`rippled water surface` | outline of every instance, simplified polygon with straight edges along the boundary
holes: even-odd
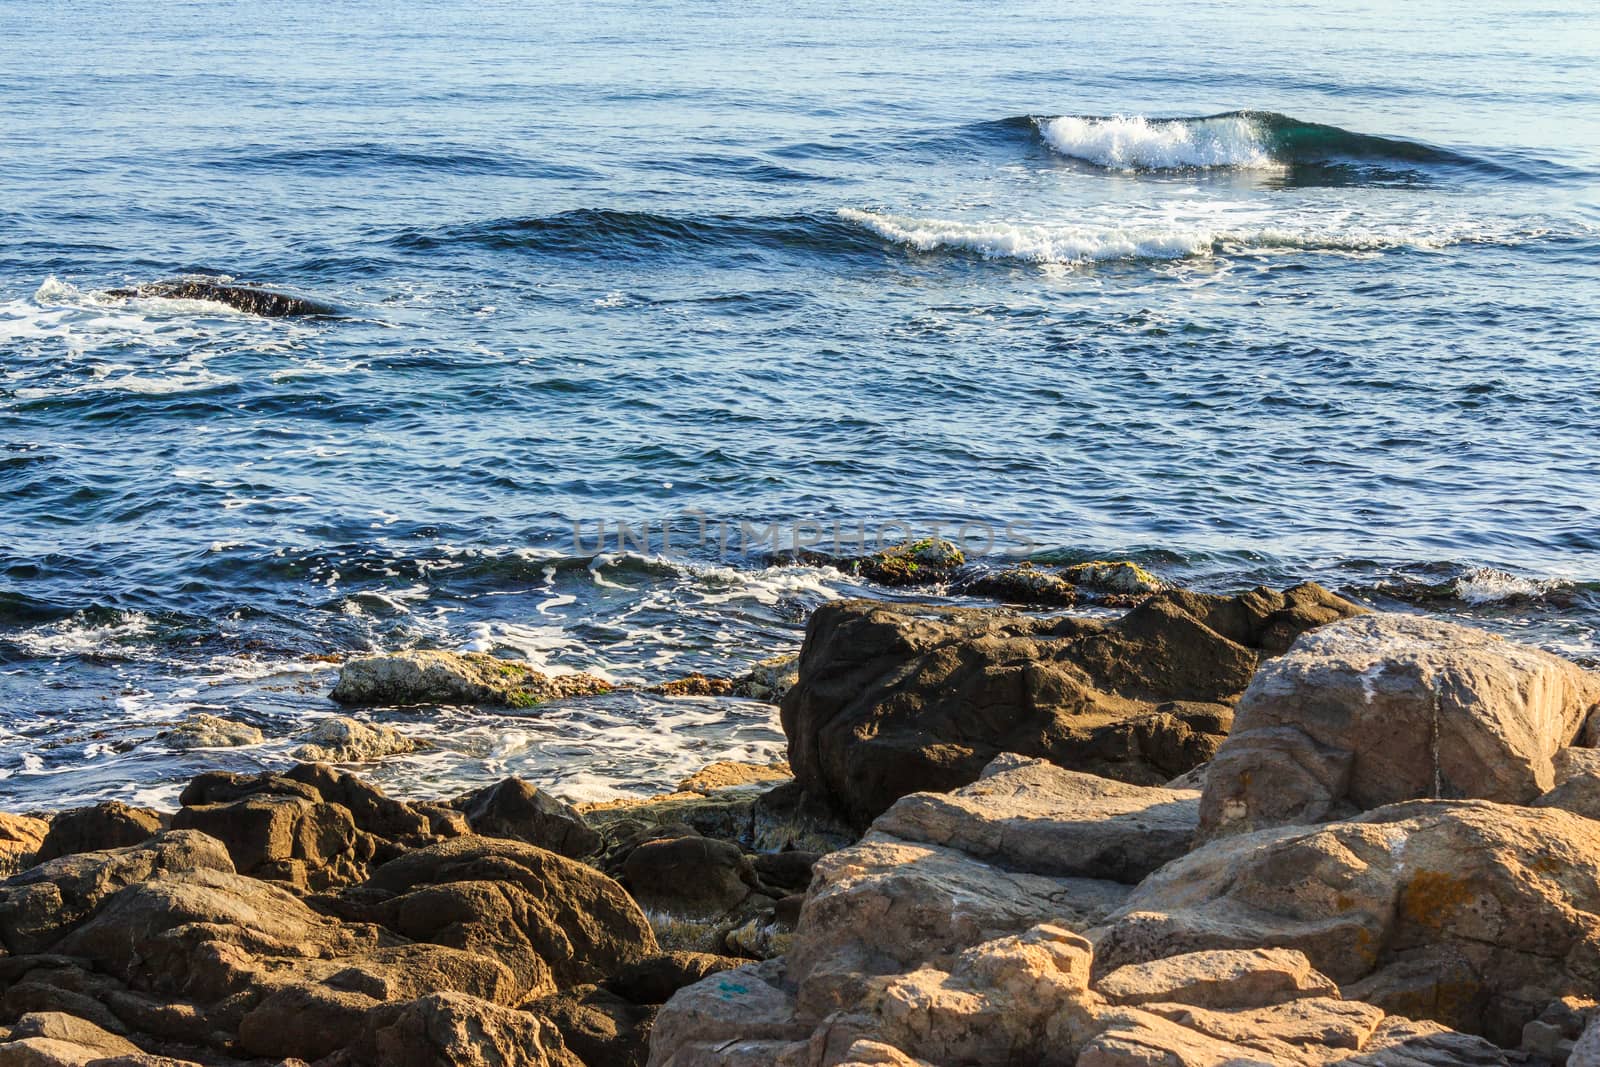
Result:
[[[1313,577],[1376,604],[1427,603],[1585,659],[1600,656],[1600,15],[1587,3],[1248,4],[796,5],[446,3],[419,5],[0,3],[0,107],[7,124],[0,179],[0,802],[52,806],[112,795],[164,802],[198,768],[277,766],[328,702],[332,655],[416,645],[478,649],[650,683],[698,669],[726,674],[797,644],[808,607],[868,589],[827,568],[770,566],[749,531],[964,532],[979,562],[1133,556],[1175,581],[1219,589]],[[372,712],[436,747],[365,769],[401,792],[440,792],[515,771],[582,798],[656,789],[713,757],[771,758],[783,741],[768,704],[625,695],[510,714],[432,707]],[[329,301],[337,316],[267,321],[204,302],[112,298],[105,290],[191,275],[219,275]],[[256,723],[269,740],[244,749],[175,752],[157,733],[198,710]]]

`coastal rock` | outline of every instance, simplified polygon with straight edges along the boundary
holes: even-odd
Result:
[[[467,704],[529,708],[545,701],[610,692],[611,684],[588,674],[545,675],[525,664],[482,653],[455,653],[431,650],[414,650],[350,660],[343,665],[331,699],[350,705]]]
[[[1553,789],[1532,801],[1531,806],[1559,808],[1595,821],[1600,821],[1600,774],[1586,774],[1568,777]]]
[[[1047,606],[1067,606],[1076,602],[1079,594],[1076,586],[1056,571],[1038,567],[1030,562],[1022,562],[1016,566],[972,576],[959,583],[957,591],[966,595],[990,598],[1006,603]]]
[[[1051,923],[1087,930],[1116,910],[1127,897],[1127,887],[1099,880],[1054,878],[1007,870],[970,857],[956,849],[908,842],[873,831],[855,846],[820,858],[803,906],[787,965],[788,979],[798,986],[801,1011],[816,1018],[858,1003],[878,976],[911,972],[924,965],[945,961],[970,946]]]
[[[1362,610],[1309,583],[1280,594],[1263,589],[1231,598],[1172,591],[1155,594],[1115,623],[1069,618],[1047,619],[997,612],[865,601],[832,602],[817,608],[808,625],[798,684],[782,701],[782,718],[796,781],[807,805],[831,808],[859,830],[907,792],[951,790],[972,781],[995,756],[1006,750],[1138,784],[1159,785],[1213,756],[1232,721],[1230,706],[1244,690],[1262,656],[1281,652],[1304,630]]]
[[[1412,959],[1414,948],[1486,936],[1479,918],[1548,932],[1558,920],[1557,872],[1569,870],[1564,852],[1546,869],[1548,908],[1513,899],[1529,867],[1483,878],[1496,847],[1428,828],[1454,817],[1495,824],[1493,807],[1411,805],[1373,814],[1344,846],[1291,850],[1289,828],[1219,842],[1165,865],[1134,890],[1114,882],[1016,872],[1007,863],[1035,854],[1008,841],[1020,806],[1030,819],[1072,825],[1103,802],[1116,820],[1118,805],[1163,790],[1095,790],[1070,773],[1009,755],[944,808],[924,809],[934,796],[902,799],[857,845],[818,859],[787,956],[711,976],[678,991],[662,1008],[651,1036],[650,1067],[834,1067],[840,1063],[961,1066],[1202,1064],[1208,1067],[1437,1067],[1510,1062],[1485,1039],[1387,1013],[1385,1005],[1346,1001],[1334,980],[1387,972],[1391,960]],[[1517,957],[1533,940],[1518,934],[1520,948],[1501,957],[1480,945],[1483,981],[1502,983],[1509,1001],[1538,1002],[1560,983],[1537,975],[1554,958]],[[1569,985],[1590,971],[1588,927],[1579,922],[1550,942]],[[909,811],[933,810],[953,830],[942,845],[905,841],[886,832]],[[1368,869],[1419,862],[1421,871],[1439,870],[1453,856],[1463,884],[1431,896],[1439,881]],[[1525,826],[1506,833],[1532,864],[1541,834]],[[1549,828],[1564,843],[1580,819],[1551,812]],[[1156,917],[1134,907],[1152,893],[1172,910]],[[1591,876],[1568,894],[1600,894]],[[1168,917],[1186,936],[1159,937]],[[1393,916],[1409,911],[1420,916],[1403,929]],[[1323,966],[1318,956],[1348,966],[1340,975]],[[1479,882],[1496,909],[1471,896]],[[1183,800],[1192,830],[1195,797]],[[1421,896],[1401,894],[1408,876]]]
[[[137,1045],[88,1021],[60,1012],[31,1012],[22,1015],[13,1025],[0,1032],[0,1064],[12,1065],[85,1064],[98,1060],[125,1058],[137,1060],[145,1054]]]
[[[421,743],[392,728],[379,724],[367,723],[347,717],[337,716],[319,720],[302,735],[303,741],[292,753],[294,758],[306,762],[345,763],[373,761],[391,755],[408,753],[423,747]]]
[[[1091,561],[1068,566],[1061,576],[1072,585],[1099,592],[1129,594],[1155,593],[1164,588],[1165,583],[1136,563],[1129,561]]]
[[[990,763],[978,781],[948,794],[920,793],[904,796],[874,823],[875,830],[904,840],[946,846],[1011,870],[1066,877],[1101,879],[1132,884],[1189,850],[1198,821],[1199,792],[1135,785],[1063,769],[1047,762],[1007,754]]]
[[[337,313],[333,307],[309,299],[252,287],[190,279],[145,284],[129,289],[112,289],[105,292],[107,297],[196,300],[220,303],[241,311],[264,317],[280,317],[328,315]]]
[[[1147,878],[1095,936],[1098,973],[1196,951],[1270,946],[1302,951],[1315,968],[1341,983],[1346,994],[1399,1014],[1431,1020],[1514,1047],[1523,1029],[1552,999],[1591,992],[1600,964],[1600,845],[1589,820],[1555,809],[1532,809],[1475,801],[1415,801],[1372,811],[1354,820],[1315,827],[1288,826],[1223,838],[1173,862]]]
[[[567,1049],[556,1026],[534,1013],[510,1009],[460,994],[435,993],[389,1009],[373,1012],[367,1023],[367,1031],[351,1058],[359,1065],[375,1067],[587,1067]]]
[[[43,862],[66,855],[119,848],[143,842],[161,831],[166,820],[154,809],[135,807],[113,799],[90,807],[72,809],[59,813],[51,820],[49,830],[39,847],[35,862]]]
[[[1232,732],[1209,766],[1201,813],[1202,835],[1214,836],[1287,823],[1312,823],[1415,798],[1477,798],[1525,804],[1554,786],[1554,756],[1573,740],[1600,696],[1600,679],[1558,657],[1467,627],[1432,619],[1390,614],[1346,619],[1305,636],[1285,655],[1263,666],[1238,704]]]
[[[790,780],[791,776],[787,763],[782,761],[768,764],[758,764],[724,760],[714,762],[678,782],[676,787],[678,791],[710,794],[727,789],[755,785],[769,786],[773,783]]]
[[[0,813],[0,878],[7,877],[31,862],[49,830],[49,823],[42,819],[21,815]]]
[[[1339,997],[1338,985],[1314,969],[1302,952],[1286,949],[1197,951],[1116,969],[1095,983],[1095,990],[1113,1004],[1140,1005],[1152,1002],[1181,1004],[1208,1009],[1252,1008],[1310,997]]]
[[[263,743],[265,738],[261,730],[248,724],[200,712],[188,718],[174,727],[157,734],[155,738],[171,748],[182,751],[207,748],[239,747]]]
[[[866,556],[844,561],[836,561],[841,568],[879,584],[894,587],[924,586],[946,583],[966,561],[963,551],[953,543],[939,538],[925,538],[903,543]]]
[[[717,697],[734,695],[735,683],[733,679],[710,676],[696,672],[682,678],[647,687],[644,691],[653,694],[672,697]]]
[[[213,838],[191,831],[173,830],[128,848],[68,855],[40,864],[0,884],[0,944],[13,955],[42,953],[91,914],[106,900],[126,887],[165,872],[221,871],[232,874],[234,868],[224,846]]]
[[[678,951],[652,956],[625,966],[601,984],[609,991],[630,1002],[642,1005],[656,1005],[664,1003],[676,992],[711,975],[743,966],[747,961],[713,954]]]
[[[777,703],[798,681],[798,654],[787,654],[758,661],[748,672],[734,680],[734,694],[752,699]]]
[[[474,832],[488,836],[513,839],[544,848],[570,858],[581,858],[594,852],[601,843],[600,835],[591,828],[581,814],[564,802],[521,779],[512,777],[461,798],[455,803],[464,813]]]
[[[657,1013],[656,1006],[634,1004],[598,986],[587,986],[565,991],[524,1004],[522,1008],[550,1022],[560,1034],[567,1050],[589,1067],[645,1067],[649,1032]]]
[[[693,835],[650,841],[637,846],[628,855],[623,866],[623,882],[640,905],[649,913],[676,918],[707,918],[725,914],[744,902],[757,885],[756,871],[737,845],[724,841]]]
[[[415,850],[378,868],[356,896],[346,899],[344,916],[378,923],[410,939],[461,948],[500,960],[515,972],[523,996],[545,995],[566,987],[600,981],[628,964],[659,953],[653,931],[643,913],[621,886],[598,871],[535,846],[498,838],[462,837]]]
[[[458,815],[413,806],[386,796],[380,789],[355,776],[321,764],[302,764],[287,772],[248,775],[212,771],[194,778],[180,795],[181,810],[172,818],[174,827],[200,830],[225,843],[239,872],[316,890],[364,880],[372,867],[395,857],[407,848],[418,847],[464,831]]]

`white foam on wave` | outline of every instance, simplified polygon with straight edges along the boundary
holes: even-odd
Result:
[[[1468,604],[1484,604],[1510,600],[1538,598],[1560,587],[1563,583],[1554,579],[1538,579],[1520,576],[1491,568],[1476,568],[1456,578],[1453,584],[1454,595]]]
[[[1118,116],[1106,118],[1064,117],[1034,120],[1049,147],[1063,155],[1115,170],[1195,169],[1221,167],[1255,170],[1280,169],[1283,165],[1272,157],[1267,134],[1255,120],[1240,114],[1195,120],[1153,120],[1140,116]]]
[[[114,619],[96,623],[87,623],[77,616],[14,633],[9,639],[31,657],[46,658],[92,654],[113,654],[124,656],[128,654],[130,644],[153,634],[156,627],[155,620],[141,611],[118,612]]]
[[[1213,209],[1193,212],[1190,218],[1171,211],[1134,225],[1094,221],[1072,224],[1026,221],[971,221],[915,217],[847,208],[839,211],[840,217],[891,241],[921,251],[953,250],[974,253],[984,258],[1069,266],[1118,261],[1163,261],[1233,255],[1304,252],[1365,256],[1401,248],[1431,252],[1470,242],[1509,244],[1525,238],[1541,236],[1543,231],[1499,232],[1463,221],[1431,224],[1424,220],[1352,226],[1347,215],[1305,215],[1290,224],[1265,224],[1259,213],[1252,214]]]

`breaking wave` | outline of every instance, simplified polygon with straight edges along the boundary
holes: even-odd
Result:
[[[1443,166],[1529,177],[1522,168],[1421,142],[1362,134],[1331,125],[1304,121],[1273,112],[1240,111],[1210,116],[1182,118],[1150,118],[1135,115],[1038,117],[1030,120],[1049,148],[1062,155],[1113,170],[1146,171],[1221,168],[1248,170],[1283,170],[1292,165],[1360,161],[1413,166]]]

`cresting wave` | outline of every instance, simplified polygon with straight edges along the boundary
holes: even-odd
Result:
[[[1298,223],[1294,226],[1215,226],[1202,223],[1153,223],[1145,226],[1085,225],[997,221],[974,222],[906,216],[847,208],[839,212],[840,217],[889,241],[923,252],[946,251],[973,253],[987,259],[1073,266],[1116,261],[1157,261],[1239,254],[1301,251],[1353,255],[1400,249],[1437,250],[1464,243],[1510,244],[1543,234],[1536,230],[1495,232],[1465,223],[1407,227],[1355,228]]]
[[[1203,117],[1151,118],[1136,115],[1039,117],[1029,120],[1048,146],[1056,153],[1109,169],[1125,171],[1151,171],[1220,168],[1247,170],[1285,170],[1296,164],[1363,162],[1420,167],[1453,167],[1515,177],[1534,176],[1521,168],[1416,141],[1369,135],[1272,112],[1240,111]]]

